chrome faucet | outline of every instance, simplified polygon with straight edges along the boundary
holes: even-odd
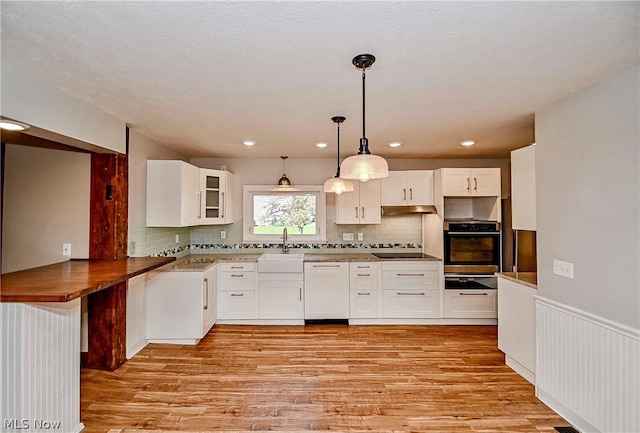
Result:
[[[288,235],[287,229],[286,226],[283,230],[283,234],[282,236],[283,240],[282,251],[283,254],[288,253],[289,249],[287,245]]]

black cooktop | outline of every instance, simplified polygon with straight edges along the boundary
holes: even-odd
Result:
[[[374,252],[373,255],[379,258],[389,258],[387,259],[396,258],[422,258],[424,257],[423,253],[419,252]]]

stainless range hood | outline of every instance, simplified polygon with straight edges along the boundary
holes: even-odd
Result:
[[[392,216],[412,214],[436,214],[437,212],[435,206],[431,205],[412,205],[408,206],[382,206],[381,211],[382,216]]]

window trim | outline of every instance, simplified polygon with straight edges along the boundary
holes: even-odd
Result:
[[[297,185],[293,187],[275,187],[272,185],[243,185],[243,228],[242,243],[282,243],[282,234],[259,234],[257,235],[250,232],[253,227],[253,196],[257,194],[269,194],[276,193],[284,195],[294,195],[286,193],[311,193],[317,197],[316,206],[316,226],[318,233],[311,235],[302,235],[294,233],[288,233],[288,242],[293,244],[298,243],[326,243],[327,239],[326,232],[326,196],[323,185]]]

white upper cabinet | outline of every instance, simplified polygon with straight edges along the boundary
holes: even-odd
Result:
[[[511,189],[512,211],[512,229],[536,231],[536,198],[535,175],[535,146],[533,145],[527,147],[515,150],[511,152]]]
[[[148,160],[147,165],[147,185],[146,224],[150,227],[176,227],[193,226],[198,224],[198,198],[199,168],[180,160]]]
[[[501,185],[500,168],[441,168],[442,195],[453,197],[470,197],[468,196],[487,197],[492,196],[501,197]]]
[[[209,169],[200,169],[199,203],[198,224],[203,225],[228,224],[233,222],[233,207],[232,203],[233,189],[233,174],[229,172],[225,171]]]
[[[341,194],[336,199],[335,224],[381,224],[381,202],[380,193],[381,183],[379,179],[374,179],[367,182],[354,181],[354,191]]]
[[[389,177],[381,179],[381,206],[387,206],[427,205],[434,205],[433,170],[410,170],[408,171],[389,171]]]
[[[180,160],[147,160],[147,190],[146,223],[148,227],[179,227],[214,224],[227,224],[233,222],[233,206],[232,202],[233,190],[233,173],[223,171],[199,168]]]

